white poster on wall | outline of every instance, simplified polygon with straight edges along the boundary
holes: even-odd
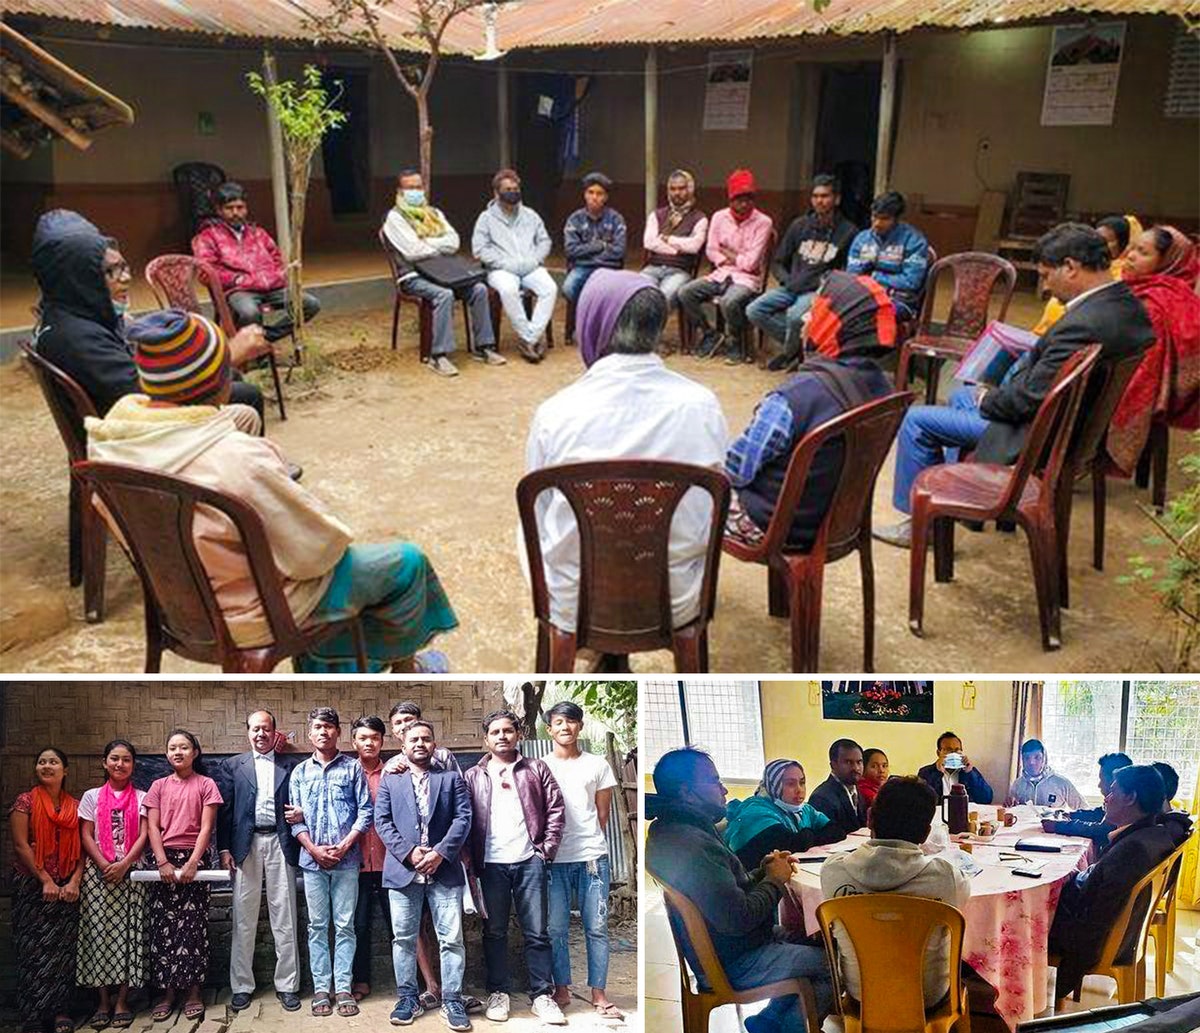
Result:
[[[753,50],[710,51],[708,59],[703,126],[703,130],[744,130],[748,128],[753,58]]]
[[[1126,28],[1126,22],[1107,22],[1054,27],[1045,84],[1041,122],[1042,126],[1088,125],[1112,125]]]

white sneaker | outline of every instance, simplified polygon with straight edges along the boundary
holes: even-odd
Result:
[[[509,994],[501,992],[494,992],[489,995],[485,1015],[488,1020],[496,1022],[508,1021],[510,1008]]]
[[[487,365],[498,366],[502,366],[507,364],[507,360],[499,354],[495,347],[484,349],[483,354],[483,360]]]
[[[540,995],[533,1000],[531,1008],[532,1013],[544,1023],[555,1025],[567,1025],[567,1020],[557,1003],[548,995]]]
[[[447,377],[457,376],[459,371],[449,359],[443,355],[431,357],[428,363],[428,367],[434,372],[439,375]]]

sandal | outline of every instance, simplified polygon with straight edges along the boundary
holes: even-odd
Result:
[[[450,673],[450,666],[448,658],[444,652],[436,650],[426,650],[416,654],[413,658],[414,673],[435,674],[443,674]]]
[[[326,992],[320,992],[314,994],[311,1004],[311,1014],[316,1017],[326,1017],[331,1015],[333,1010],[331,1002],[330,995]]]
[[[103,1009],[98,1009],[88,1021],[88,1026],[94,1030],[102,1030],[108,1027],[112,1021],[112,1013]]]
[[[360,1009],[352,993],[344,992],[340,992],[336,994],[338,1016],[344,1017],[351,1017],[359,1014]]]
[[[602,1018],[624,1020],[626,1016],[616,1005],[611,1002],[607,1002],[603,1005],[595,1003],[592,1005],[597,1015]]]
[[[67,1018],[60,1018],[55,1020],[53,1027],[54,1033],[74,1033],[75,1027],[73,1022]]]
[[[114,1012],[111,1024],[113,1028],[122,1029],[130,1027],[134,1020],[134,1013],[127,1011],[122,1012]]]
[[[205,1012],[205,1006],[203,1002],[197,1001],[191,1001],[184,1004],[183,1014],[186,1019],[190,1021],[203,1019]]]
[[[441,1006],[441,998],[439,994],[429,991],[425,991],[420,994],[418,998],[420,1005],[427,1011],[435,1010]]]
[[[480,998],[473,996],[464,994],[461,999],[464,1006],[468,1013],[477,1012],[484,1010],[484,1003]]]
[[[173,1001],[161,1001],[155,1005],[151,1013],[152,1022],[162,1022],[168,1020],[174,1011],[175,1006]]]

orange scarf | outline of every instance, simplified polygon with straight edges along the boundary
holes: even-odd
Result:
[[[58,873],[60,878],[67,878],[73,873],[80,857],[80,839],[77,801],[64,790],[61,794],[59,808],[56,813],[49,791],[38,785],[31,790],[32,803],[31,826],[35,858],[38,868],[44,868],[46,858],[54,852],[57,842]]]

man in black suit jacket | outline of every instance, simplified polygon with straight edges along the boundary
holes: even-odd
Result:
[[[863,752],[858,743],[848,739],[838,739],[830,746],[829,755],[831,775],[813,793],[808,802],[848,833],[853,832],[867,824],[868,805],[858,790],[857,784],[863,773]]]
[[[936,762],[920,767],[917,776],[925,781],[940,799],[948,794],[953,783],[961,784],[967,791],[970,802],[981,804],[991,804],[993,799],[993,791],[986,779],[965,754],[961,740],[955,733],[946,730],[937,740],[938,758]],[[947,756],[956,755],[959,759],[959,766],[948,768],[945,763]]]
[[[223,801],[218,813],[217,838],[221,864],[232,873],[231,1008],[237,1012],[249,1006],[254,992],[253,956],[264,880],[266,885],[268,913],[277,955],[274,976],[277,997],[288,1012],[300,1008],[299,985],[296,884],[300,845],[290,833],[284,812],[289,802],[290,765],[277,754],[275,718],[267,709],[253,712],[247,719],[248,738],[253,749],[229,760],[218,774]]]
[[[1112,363],[1149,348],[1155,336],[1144,306],[1123,282],[1111,278],[1107,245],[1096,231],[1082,224],[1066,223],[1056,227],[1039,239],[1034,257],[1046,288],[1067,306],[1065,313],[1012,368],[1000,386],[966,385],[953,391],[948,406],[914,406],[907,412],[899,433],[892,503],[899,512],[909,514],[912,484],[923,469],[949,460],[948,452],[974,451],[976,461],[1011,465],[1019,458],[1028,429],[1062,365],[1076,351],[1093,343],[1102,345],[1101,362]],[[911,521],[907,517],[898,524],[876,527],[874,537],[900,547],[910,547]]]
[[[392,1024],[407,1024],[423,1013],[417,989],[416,945],[424,905],[428,901],[440,950],[442,985],[442,1016],[453,1031],[471,1029],[461,992],[465,966],[465,950],[462,932],[463,887],[465,879],[460,857],[472,825],[472,805],[466,783],[457,771],[433,770],[431,764],[436,746],[432,724],[418,719],[407,726],[403,743],[409,769],[399,774],[384,774],[376,797],[374,826],[387,851],[382,880],[390,895],[394,944],[393,954],[398,1001],[391,1015]]]

